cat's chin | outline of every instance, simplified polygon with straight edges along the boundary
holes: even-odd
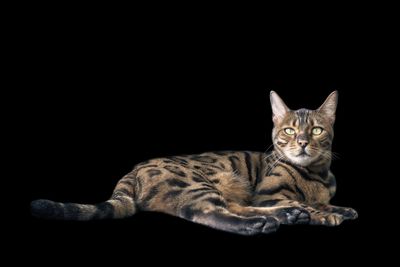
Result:
[[[305,155],[293,156],[289,156],[288,158],[293,164],[298,165],[304,167],[310,166],[315,160],[315,158],[311,156],[307,155],[303,154]]]

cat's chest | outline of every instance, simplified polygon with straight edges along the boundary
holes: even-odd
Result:
[[[306,180],[305,180],[301,178],[301,179],[297,184],[298,189],[303,193],[304,202],[308,204],[321,203],[329,203],[330,197],[330,193],[328,188],[322,183],[317,180],[312,181]]]
[[[329,203],[331,193],[326,184],[327,182],[328,173],[323,173],[323,177],[316,172],[311,172],[306,169],[283,164],[276,167],[263,184],[268,188],[274,188],[280,185],[284,189],[286,188],[291,194],[287,195],[295,195],[294,199],[308,204],[319,203]]]

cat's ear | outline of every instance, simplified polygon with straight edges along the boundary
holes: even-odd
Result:
[[[270,93],[270,98],[273,114],[273,119],[274,123],[277,123],[281,121],[290,110],[276,92],[272,91]]]
[[[336,115],[335,116],[338,102],[338,91],[335,91],[330,94],[322,105],[317,111],[330,121],[331,124],[334,124]]]

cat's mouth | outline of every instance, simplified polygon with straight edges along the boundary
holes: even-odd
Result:
[[[311,155],[310,155],[304,150],[303,150],[296,156],[299,157],[311,157]]]

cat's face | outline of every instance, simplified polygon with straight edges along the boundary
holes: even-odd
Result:
[[[302,109],[294,111],[290,110],[276,93],[271,91],[271,101],[273,113],[274,128],[273,131],[273,142],[275,149],[279,151],[288,160],[295,164],[306,167],[306,166],[323,164],[331,160],[331,147],[334,134],[333,129],[338,96],[337,91],[333,92],[319,109],[315,110]]]

